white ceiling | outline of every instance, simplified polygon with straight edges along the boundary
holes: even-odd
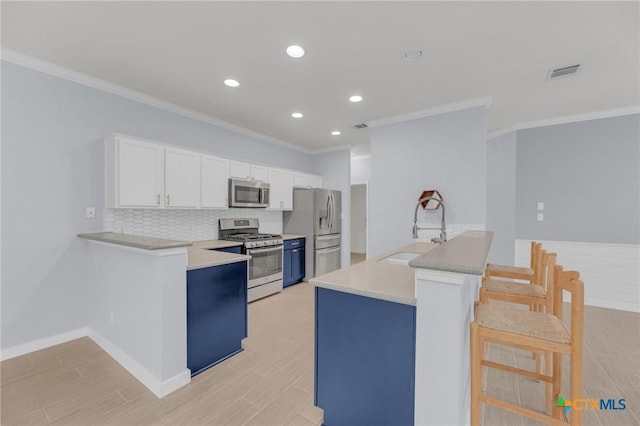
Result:
[[[338,145],[367,145],[370,131],[352,129],[353,124],[392,117],[478,97],[490,96],[488,132],[528,122],[640,105],[639,2],[362,2],[79,2],[2,2],[2,47],[65,67],[310,150],[323,149]],[[578,74],[545,82],[549,69],[580,63]],[[416,63],[400,59],[404,49],[421,48],[426,54]],[[289,44],[301,44],[308,53],[301,59],[291,59],[284,52]],[[233,90],[221,83],[230,76],[242,84]],[[365,99],[357,104],[348,102],[348,96],[358,93]],[[295,120],[289,116],[294,111],[304,112],[304,118]],[[343,131],[339,137],[329,135],[334,128]]]

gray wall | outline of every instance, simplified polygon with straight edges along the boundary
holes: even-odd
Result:
[[[494,232],[493,239],[487,262],[510,265],[514,264],[514,257],[516,189],[516,132],[511,132],[494,138],[487,141],[487,192],[486,215],[486,229]]]
[[[329,184],[334,184],[331,172],[322,172],[326,160],[320,155],[318,167],[312,156],[242,135],[205,123],[13,64],[2,61],[2,330],[2,347],[5,348],[83,327],[87,324],[83,301],[86,296],[86,256],[83,243],[74,237],[77,233],[101,230],[104,201],[102,138],[114,131],[232,157],[310,172],[321,172]],[[93,220],[84,219],[84,206],[97,206],[97,218]],[[339,170],[341,180],[344,173],[348,191],[349,173],[347,152],[345,171]]]
[[[640,243],[640,114],[624,116],[522,130],[517,133],[516,238],[564,241],[636,244]],[[544,222],[536,222],[537,201],[544,201]]]
[[[351,213],[350,182],[351,173],[350,166],[351,160],[349,148],[345,149],[314,155],[313,162],[314,172],[323,176],[323,187],[328,189],[341,190],[342,213],[341,218],[342,242],[341,247],[342,267],[346,267],[350,265],[350,217]]]
[[[369,191],[369,244],[367,257],[372,257],[411,243],[411,232],[414,208],[421,191],[427,189],[438,189],[445,199],[447,224],[485,224],[486,182],[486,161],[485,144],[486,108],[482,106],[374,128],[371,131],[371,177]],[[432,217],[430,225],[439,226],[440,210]]]

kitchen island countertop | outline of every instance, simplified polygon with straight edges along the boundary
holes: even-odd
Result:
[[[407,265],[402,265],[379,262],[383,259],[394,254],[403,252],[425,254],[436,248],[438,244],[416,242],[378,257],[311,279],[310,283],[315,286],[393,302],[416,306],[415,287],[415,270]]]
[[[225,248],[242,246],[241,242],[221,240],[207,240],[194,242],[192,246],[188,247],[187,254],[187,270],[191,270],[233,263],[250,259],[249,255],[230,253],[216,250]]]

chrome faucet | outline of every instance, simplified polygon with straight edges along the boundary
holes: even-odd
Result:
[[[412,238],[417,239],[418,237],[418,230],[433,230],[440,229],[440,237],[431,239],[431,243],[443,243],[447,241],[446,227],[445,220],[445,207],[442,201],[436,198],[432,197],[426,197],[419,200],[415,208],[414,217],[414,223],[412,231]],[[424,202],[432,200],[438,202],[442,210],[441,223],[441,228],[425,228],[417,226],[417,212],[420,205]]]

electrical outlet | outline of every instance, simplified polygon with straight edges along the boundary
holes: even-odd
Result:
[[[542,222],[544,220],[544,216],[543,213],[537,213],[537,221]]]
[[[114,324],[114,312],[111,310],[109,310],[108,313],[109,318],[109,322],[112,324]]]
[[[540,211],[544,210],[544,202],[538,202],[537,205],[537,210]]]
[[[85,210],[85,218],[90,219],[94,219],[96,216],[96,208],[94,207],[86,207]]]

